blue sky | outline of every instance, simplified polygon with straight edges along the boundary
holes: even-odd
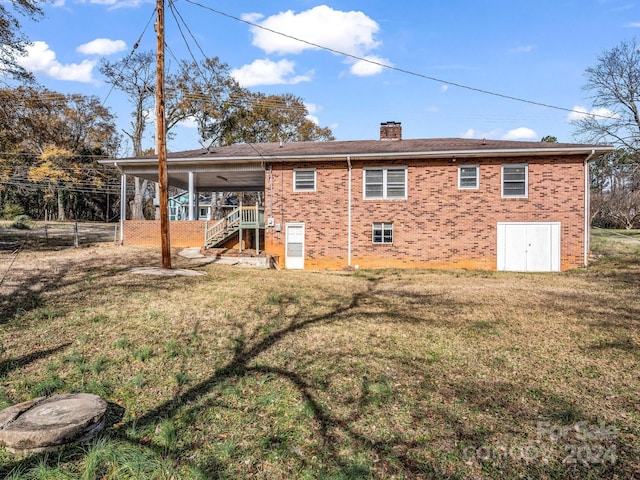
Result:
[[[404,138],[458,137],[525,140],[537,140],[551,134],[563,142],[577,141],[570,119],[592,108],[587,92],[583,91],[585,69],[596,64],[599,55],[622,42],[640,35],[640,5],[633,0],[553,0],[522,1],[490,0],[406,1],[368,0],[312,1],[196,0],[176,0],[174,5],[198,43],[187,34],[191,51],[198,60],[205,54],[225,61],[240,84],[265,93],[291,93],[304,99],[315,122],[332,129],[337,140],[377,139],[381,121],[402,121]],[[23,30],[34,43],[23,65],[33,71],[40,83],[55,91],[98,96],[117,115],[120,128],[128,128],[131,110],[125,99],[101,78],[97,65],[102,56],[114,61],[125,57],[142,34],[139,51],[156,50],[152,17],[156,0],[55,0],[45,8],[46,17],[38,23],[24,21]],[[190,59],[189,50],[170,11],[167,7],[166,42],[177,59]],[[168,144],[169,151],[198,148],[197,130],[184,126]],[[262,30],[237,19],[260,25],[351,56],[347,57]],[[571,110],[566,111],[479,92],[473,88]],[[152,147],[152,124],[145,147]]]

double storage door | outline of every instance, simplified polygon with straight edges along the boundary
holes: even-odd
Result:
[[[497,227],[497,270],[531,272],[549,272],[560,271],[560,222],[498,222]]]

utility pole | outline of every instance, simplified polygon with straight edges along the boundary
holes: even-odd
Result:
[[[156,26],[157,40],[157,78],[156,97],[157,129],[156,136],[157,140],[159,192],[160,202],[160,226],[161,232],[162,266],[166,269],[171,269],[170,238],[168,207],[168,177],[166,161],[167,154],[166,145],[165,104],[165,94],[164,89],[165,80],[164,76],[165,70],[165,65],[164,56],[165,50],[164,27],[165,21],[164,14],[165,0],[157,0],[157,22]]]

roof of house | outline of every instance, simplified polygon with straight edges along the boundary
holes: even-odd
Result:
[[[230,191],[252,189],[264,182],[263,174],[265,162],[341,160],[382,160],[419,158],[424,159],[570,155],[579,155],[585,158],[613,151],[613,146],[598,144],[582,144],[451,138],[433,138],[427,139],[377,140],[241,144],[227,146],[167,153],[167,166],[170,184],[184,188],[188,183],[186,176],[190,171],[198,174],[196,189],[204,191],[209,188],[214,191],[233,176],[234,181],[226,185]],[[157,156],[151,156],[104,161],[100,162],[116,166],[124,173],[157,180]]]
[[[566,153],[571,154],[583,154],[595,150],[601,153],[612,150],[612,146],[599,144],[595,145],[563,143],[451,138],[432,138],[426,139],[333,141],[321,142],[266,143],[252,144],[238,144],[227,146],[168,153],[167,159],[202,159],[206,158],[245,159],[281,158],[286,159],[341,157],[348,155],[353,157],[386,156],[400,156],[409,155],[413,156],[446,157],[452,155],[483,156],[489,154],[493,155],[552,154]]]

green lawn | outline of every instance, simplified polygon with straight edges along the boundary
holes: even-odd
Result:
[[[15,458],[0,448],[0,477],[18,479],[325,478],[329,479],[404,478],[632,478],[640,475],[640,243],[607,231],[593,231],[594,265],[563,274],[527,274],[466,271],[394,270],[342,273],[260,270],[210,265],[198,268],[208,274],[201,277],[151,277],[125,273],[126,266],[160,265],[158,250],[104,245],[78,249],[26,251],[0,257],[0,319],[0,408],[42,395],[65,392],[95,392],[110,402],[109,427],[91,444],[66,448],[60,453]],[[175,258],[174,266],[189,267],[188,261]]]

